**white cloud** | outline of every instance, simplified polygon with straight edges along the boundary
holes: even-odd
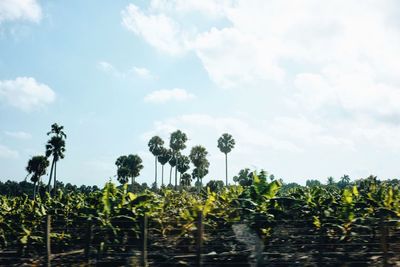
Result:
[[[144,79],[150,79],[154,78],[150,71],[146,68],[142,67],[133,67],[132,71],[137,75],[140,77]]]
[[[150,4],[152,9],[170,13],[179,14],[185,14],[187,13],[192,14],[196,12],[209,17],[214,18],[218,18],[224,16],[227,8],[232,7],[235,1],[229,0],[204,0],[200,1],[196,0],[153,0]]]
[[[149,69],[142,67],[133,66],[130,70],[126,71],[122,71],[118,69],[112,64],[106,61],[99,61],[97,64],[97,68],[102,71],[106,73],[108,73],[118,78],[126,78],[131,76],[132,74],[137,76],[143,79],[155,79],[156,77],[151,73]]]
[[[36,23],[40,21],[42,17],[42,13],[41,8],[39,4],[36,0],[0,0],[0,25],[4,21],[11,21],[22,20],[31,21]]]
[[[112,64],[108,62],[104,61],[100,61],[97,63],[97,67],[101,70],[105,72],[113,73],[118,72]]]
[[[18,151],[13,150],[5,146],[0,144],[0,158],[9,159],[13,159],[18,158],[19,154]]]
[[[42,107],[47,104],[54,102],[56,96],[53,90],[48,86],[44,84],[38,83],[34,78],[30,77],[19,77],[14,80],[0,80],[0,101],[9,105],[15,107],[24,111],[30,111],[34,109]]]
[[[161,51],[173,54],[181,54],[185,49],[184,34],[181,30],[180,27],[174,20],[163,14],[153,15],[151,14],[147,15],[141,11],[138,7],[133,4],[129,4],[122,12],[122,24],[129,30],[142,37],[147,42]]]
[[[354,170],[373,171],[377,167],[385,173],[396,173],[396,168],[386,171],[385,164],[395,153],[400,144],[397,137],[400,133],[400,77],[397,72],[400,68],[400,26],[398,18],[399,2],[394,0],[370,1],[344,0],[331,1],[307,0],[259,0],[207,1],[151,0],[147,7],[134,7],[134,12],[129,13],[129,30],[158,51],[168,55],[195,55],[210,78],[218,88],[244,88],[235,92],[225,92],[232,98],[227,98],[225,111],[240,108],[239,103],[250,103],[247,109],[250,119],[230,118],[235,122],[224,124],[226,117],[192,114],[157,122],[154,127],[158,131],[171,131],[177,128],[186,129],[198,137],[203,133],[206,142],[211,142],[211,132],[203,131],[186,120],[192,121],[208,130],[227,125],[243,146],[239,150],[246,151],[257,161],[257,157],[266,162],[273,162],[278,166],[282,163],[256,150],[257,146],[267,153],[272,150],[275,157],[281,157],[289,169],[304,168],[304,173],[321,172],[330,175],[329,170],[345,172]],[[160,32],[163,39],[155,41],[152,37]],[[161,18],[166,18],[170,27],[163,27]],[[302,153],[302,158],[292,158],[292,153]],[[252,89],[247,95],[242,92]],[[283,155],[275,151],[286,151]],[[381,156],[376,153],[383,150]],[[243,163],[248,159],[242,157]],[[288,173],[286,168],[282,172]]]
[[[174,55],[192,51],[197,55],[212,80],[222,88],[248,86],[261,87],[268,81],[291,83],[292,74],[311,73],[320,74],[320,69],[333,68],[345,75],[350,75],[348,66],[366,65],[364,70],[371,69],[367,72],[360,75],[374,74],[371,78],[373,82],[384,80],[383,87],[400,85],[397,73],[400,66],[400,54],[396,51],[400,44],[400,34],[393,10],[399,5],[393,0],[359,2],[340,0],[328,3],[316,0],[296,1],[291,0],[281,1],[274,0],[198,1],[179,1],[152,0],[147,8],[142,9],[132,4],[126,7],[122,13],[123,24],[130,30],[160,51]],[[222,26],[207,17],[195,20],[179,15],[181,13],[216,14],[226,22]],[[205,29],[200,29],[203,24],[210,25]]]
[[[145,102],[154,103],[164,103],[170,101],[185,101],[193,99],[195,96],[184,89],[176,88],[172,89],[165,89],[154,91],[146,96],[145,96],[144,100]]]
[[[25,140],[31,139],[32,137],[33,136],[29,133],[22,131],[5,131],[4,133],[8,136],[18,139]]]

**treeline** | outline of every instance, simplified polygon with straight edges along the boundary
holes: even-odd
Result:
[[[190,188],[192,180],[196,180],[195,185],[199,192],[203,184],[203,179],[209,172],[210,163],[208,159],[208,152],[206,148],[200,145],[196,145],[191,148],[189,155],[185,155],[181,152],[187,147],[186,144],[188,138],[186,134],[179,129],[171,133],[168,146],[166,146],[164,140],[158,136],[154,136],[149,140],[148,145],[149,150],[154,157],[155,167],[154,183],[150,187],[154,189],[165,187],[173,187],[175,190],[179,188]],[[29,177],[33,185],[32,191],[34,200],[37,193],[40,193],[44,184],[42,177],[47,174],[50,167],[47,186],[47,191],[52,194],[56,194],[59,183],[57,176],[57,163],[65,157],[67,136],[64,131],[64,127],[55,123],[51,125],[51,129],[47,134],[50,138],[46,143],[44,155],[36,155],[30,158],[26,167],[28,174],[25,180]],[[147,184],[139,184],[136,180],[143,168],[142,159],[136,154],[120,155],[115,162],[117,168],[115,176],[122,186],[130,182],[129,189],[133,192],[148,188]],[[217,146],[225,156],[225,184],[228,187],[228,164],[227,155],[231,152],[235,145],[235,141],[231,134],[225,133],[217,140]],[[169,182],[164,180],[164,167],[167,163],[170,165],[169,176]],[[157,164],[162,165],[161,183],[158,182]],[[225,185],[222,181],[218,182],[211,182],[212,187],[218,187]],[[192,173],[188,172],[192,166]],[[173,169],[174,171],[174,183],[173,180]]]
[[[281,186],[279,191],[282,195],[300,188],[311,188],[318,187],[335,188],[340,190],[354,186],[361,186],[366,180],[378,184],[383,183],[390,186],[400,186],[400,179],[389,179],[381,181],[375,176],[371,175],[365,178],[357,179],[352,182],[348,175],[344,175],[336,181],[333,177],[328,177],[325,183],[315,179],[310,179],[306,181],[306,185],[304,186],[294,182],[286,183],[281,179],[276,179],[274,175],[262,170],[258,172],[246,168],[239,171],[237,175],[233,177],[235,184],[244,187],[248,187],[254,185],[254,176],[256,173],[258,178],[266,182],[271,182],[276,180]],[[8,179],[5,183],[0,181],[0,195],[13,196],[32,195],[35,188],[40,196],[43,196],[47,191],[47,186],[43,183],[41,183],[37,186],[33,183],[26,181],[17,182]],[[65,184],[58,180],[56,185],[57,189],[64,193],[68,193],[73,192],[87,194],[102,190],[97,185],[83,185],[79,186],[68,183]],[[130,192],[139,193],[145,192],[147,190],[157,193],[164,188],[173,189],[173,185],[164,186],[160,188],[155,187],[153,182],[152,186],[150,186],[146,183],[142,183],[134,182],[133,185],[128,183],[127,188]],[[225,186],[224,182],[220,180],[211,180],[204,186],[212,192],[220,192]],[[187,186],[186,185],[185,190],[193,193],[197,192],[197,187]],[[124,187],[121,184],[119,188]]]
[[[35,189],[39,195],[45,195],[47,188],[45,184],[41,183],[37,186],[33,183],[26,181],[16,182],[8,179],[5,183],[0,181],[0,195],[10,196],[16,196],[31,195]],[[101,190],[97,185],[91,186],[83,185],[79,186],[69,183],[65,184],[58,181],[56,186],[60,191],[64,193],[75,192],[87,194]]]
[[[154,181],[150,186],[146,183],[140,183],[136,180],[143,168],[142,159],[136,154],[122,155],[115,160],[116,170],[115,176],[122,186],[126,184],[131,192],[141,192],[149,188],[155,192],[162,188],[183,189],[199,193],[203,185],[203,178],[208,174],[210,163],[208,159],[208,152],[206,148],[200,145],[193,146],[187,156],[183,154],[188,138],[186,134],[179,129],[170,134],[168,143],[158,136],[153,136],[148,143],[149,152],[154,156]],[[78,187],[69,183],[65,184],[57,179],[57,163],[64,158],[66,150],[66,136],[63,126],[53,123],[48,133],[49,139],[45,145],[44,155],[36,155],[29,159],[26,168],[28,174],[24,182],[19,183],[9,181],[2,183],[0,193],[6,195],[32,194],[35,200],[36,194],[43,195],[45,191],[54,194],[59,190],[67,192],[73,190],[85,193],[98,190],[98,186],[82,186]],[[229,185],[228,180],[228,154],[232,151],[236,143],[231,134],[223,133],[216,143],[217,147],[225,156],[225,181],[219,180],[212,180],[205,185],[212,191],[216,192]],[[332,177],[328,177],[326,183],[311,179],[306,181],[306,187],[327,186],[343,189],[352,184],[349,175],[344,175],[337,181]],[[234,183],[244,187],[252,185],[254,172],[246,168],[239,171],[233,178]],[[276,179],[274,175],[262,170],[257,175],[262,179],[269,181],[278,180],[282,186],[282,190],[287,190],[294,188],[303,187],[296,183],[285,184],[281,179]],[[164,166],[169,165],[169,176],[164,180]],[[41,178],[48,173],[48,168],[50,168],[47,185]],[[157,165],[161,163],[161,178],[158,172]],[[394,179],[391,183],[398,185],[398,180]],[[378,180],[374,175],[367,178]],[[29,176],[32,183],[26,182]],[[191,183],[195,181],[193,188]]]

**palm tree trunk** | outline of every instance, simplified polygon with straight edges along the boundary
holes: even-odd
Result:
[[[162,186],[164,186],[164,165],[162,165]]]
[[[175,172],[175,191],[177,188],[177,183],[178,185],[177,176],[177,170],[178,162],[178,158],[176,159]]]
[[[228,186],[228,166],[227,157],[227,153],[225,153],[225,157],[226,169],[226,186]]]
[[[172,167],[171,165],[170,172],[169,185],[172,185]]]
[[[131,180],[131,192],[133,193],[134,177],[132,175]]]
[[[155,156],[155,188],[157,188],[157,156]]]
[[[54,190],[54,195],[56,195],[57,186],[56,182],[57,182],[56,178],[58,177],[56,175],[57,161],[55,161],[54,168],[54,185],[53,192]]]
[[[34,182],[33,193],[33,200],[35,200],[36,196],[36,181]]]
[[[54,164],[55,163],[54,158],[53,159],[50,172],[48,186],[47,184],[48,189],[48,193],[50,193],[50,187],[52,179]]]

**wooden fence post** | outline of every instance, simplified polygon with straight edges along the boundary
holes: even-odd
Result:
[[[382,217],[380,221],[380,244],[383,254],[382,258],[383,264],[383,266],[389,266],[388,263],[388,244],[387,240],[388,236],[388,229],[386,225],[385,224],[385,217]]]
[[[50,237],[51,229],[51,215],[47,214],[46,217],[46,228],[45,233],[46,251],[46,264],[47,266],[51,266],[51,241]]]
[[[88,220],[86,236],[85,256],[88,262],[89,263],[90,263],[90,259],[91,253],[90,254],[91,249],[92,237],[92,218],[89,218]]]
[[[141,262],[142,266],[146,267],[148,266],[147,257],[148,234],[148,219],[147,214],[144,214],[142,218],[141,227],[141,241],[142,249],[141,258]]]
[[[197,214],[197,221],[196,226],[197,226],[196,245],[196,253],[197,257],[196,258],[197,262],[197,266],[202,266],[203,261],[202,263],[203,244],[203,235],[204,231],[203,218],[203,213],[202,211],[198,211]]]

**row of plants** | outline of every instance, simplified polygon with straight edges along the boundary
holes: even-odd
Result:
[[[250,226],[267,247],[277,244],[277,240],[285,235],[290,236],[292,244],[313,242],[317,236],[319,244],[357,244],[364,243],[367,247],[380,231],[379,225],[383,220],[396,229],[398,225],[397,219],[400,215],[400,193],[398,185],[371,177],[351,183],[345,189],[336,186],[322,185],[285,189],[280,180],[272,180],[264,173],[253,173],[247,176],[246,185],[240,185],[224,187],[205,187],[198,193],[197,188],[185,187],[179,191],[167,188],[153,191],[147,189],[139,193],[131,193],[127,184],[117,186],[108,182],[103,189],[89,192],[65,192],[60,189],[52,196],[47,192],[38,195],[35,201],[26,195],[20,196],[0,196],[0,249],[15,249],[22,255],[33,257],[43,254],[44,245],[45,214],[52,214],[52,244],[55,253],[84,247],[89,221],[93,230],[92,245],[99,255],[128,250],[138,244],[140,236],[140,219],[144,214],[148,215],[153,240],[150,244],[162,243],[163,253],[176,253],[183,250],[189,251],[194,245],[195,224],[198,212],[202,212],[206,228],[206,252],[212,252],[215,246],[207,246],[208,241],[220,244],[220,249],[228,251],[234,249],[223,242],[225,230],[230,232],[233,224],[245,224]]]

